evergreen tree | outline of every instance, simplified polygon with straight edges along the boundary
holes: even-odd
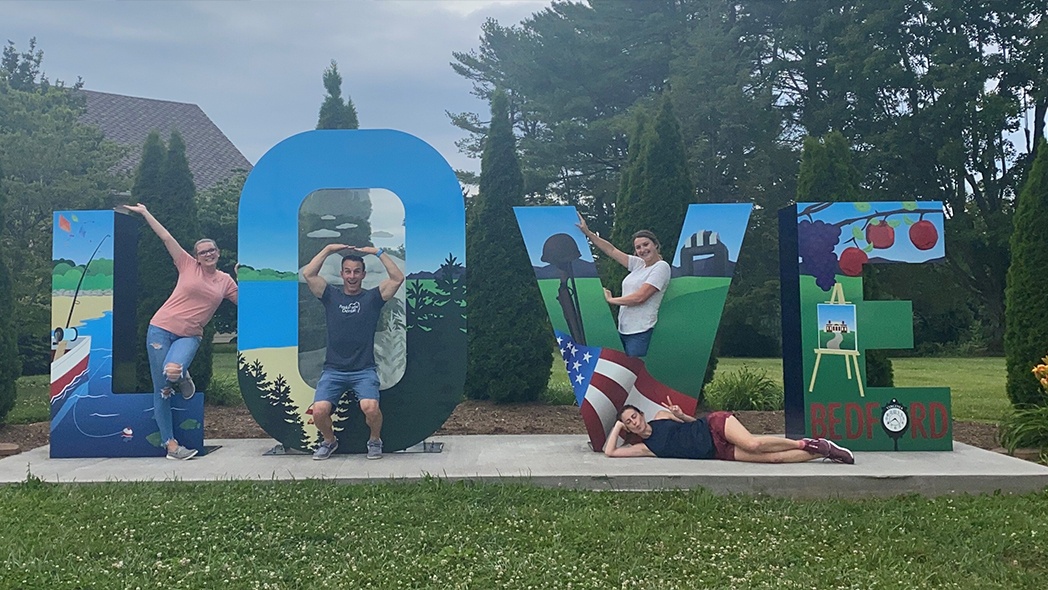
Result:
[[[1007,394],[1014,405],[1048,405],[1048,397],[1030,370],[1048,353],[1048,299],[1045,295],[1045,271],[1048,267],[1048,164],[1048,144],[1042,138],[1037,148],[1037,155],[1019,198],[1014,220],[1014,230],[1011,236],[1011,261],[1007,272],[1005,345],[1007,372]]]
[[[148,325],[153,315],[163,303],[174,287],[177,273],[164,246],[146,224],[142,223],[140,228],[137,252],[138,270],[138,303],[136,317],[136,359],[137,391],[153,391],[149,362],[145,346]],[[161,215],[162,206],[160,197],[165,147],[157,132],[151,132],[146,139],[131,191],[133,201],[144,204],[165,225],[170,221]]]
[[[343,101],[341,93],[342,78],[338,71],[336,62],[332,60],[330,66],[323,72],[323,81],[327,94],[320,109],[317,129],[357,129],[359,125],[356,111],[351,99],[348,97]]]
[[[496,93],[491,100],[492,117],[483,152],[479,191],[471,207],[466,241],[469,279],[466,294],[469,318],[466,393],[468,398],[512,402],[537,400],[548,382],[552,361],[553,343],[545,309],[512,207],[524,205],[522,176],[515,148],[507,97],[502,93]]]
[[[666,261],[672,261],[688,204],[695,202],[693,185],[688,173],[686,152],[679,125],[669,98],[664,96],[661,100],[658,112],[654,119],[640,125],[638,131],[640,138],[638,142],[630,142],[639,144],[639,153],[630,155],[630,164],[622,174],[623,180],[616,206],[611,241],[624,252],[633,253],[632,234],[642,229],[653,231],[661,243],[661,252]]]
[[[821,138],[807,136],[804,141],[799,173],[797,180],[797,202],[853,202],[859,200],[859,184],[861,176],[853,161],[851,147],[843,134],[833,131]],[[893,383],[893,368],[887,352],[882,350],[866,350],[865,355],[867,385],[879,387],[891,387]],[[876,270],[869,265],[864,270],[864,299],[884,299],[884,293],[876,277]]]
[[[4,260],[2,249],[2,241],[0,241],[0,309],[5,310],[0,316],[0,423],[2,423],[14,405],[17,396],[16,381],[21,372],[21,364],[18,357],[17,334],[11,321],[9,312],[13,307],[12,285],[10,275]],[[6,203],[6,196],[3,191],[4,186],[0,185],[0,232],[4,227],[4,207]],[[4,177],[0,170],[0,180]]]
[[[172,131],[166,149],[156,133],[151,133],[143,147],[143,155],[132,191],[133,198],[147,206],[151,212],[169,231],[186,251],[192,254],[195,242],[200,236],[195,199],[195,188],[185,153],[185,144],[180,134]],[[171,293],[177,281],[177,271],[166,248],[148,227],[143,223],[138,251],[140,296],[137,320],[139,328],[139,342],[145,343],[145,333],[151,318]],[[197,390],[206,391],[211,379],[212,342],[215,330],[210,322],[205,330],[200,347],[190,368]],[[139,388],[143,391],[152,391],[148,362],[143,345],[138,364]]]

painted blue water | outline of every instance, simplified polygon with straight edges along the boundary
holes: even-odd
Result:
[[[113,394],[112,389],[112,313],[107,311],[103,317],[87,320],[78,332],[92,338],[87,380],[51,406],[50,457],[102,457],[155,456],[163,453],[155,443],[159,439],[158,428],[153,417],[153,397],[151,393],[129,394]],[[177,396],[174,402],[176,437],[186,446],[202,447],[203,395],[198,395],[188,402]],[[180,431],[179,425],[184,423],[191,428]]]

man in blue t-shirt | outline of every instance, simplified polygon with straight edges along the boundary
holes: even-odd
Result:
[[[382,455],[381,427],[382,416],[379,404],[379,381],[374,355],[374,342],[376,329],[384,303],[393,297],[405,280],[404,274],[389,255],[379,248],[330,244],[320,251],[303,269],[303,275],[311,292],[319,298],[325,309],[328,338],[325,362],[316,389],[312,410],[313,420],[324,439],[312,455],[314,460],[328,459],[338,447],[330,415],[344,393],[353,390],[370,431],[367,452],[367,459],[379,459]],[[377,256],[389,276],[375,288],[364,290],[362,284],[366,274],[363,257],[349,253],[342,258],[340,275],[343,282],[341,289],[331,285],[318,274],[324,262],[330,255],[349,250]]]

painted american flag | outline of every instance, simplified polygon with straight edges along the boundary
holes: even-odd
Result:
[[[558,346],[563,359],[594,451],[602,451],[607,435],[616,422],[618,412],[626,403],[635,406],[650,420],[659,411],[665,409],[662,405],[668,398],[686,413],[694,415],[696,400],[661,383],[649,374],[642,359],[630,357],[615,349],[588,346],[577,343],[566,333],[555,330]]]

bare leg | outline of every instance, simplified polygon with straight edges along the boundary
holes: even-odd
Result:
[[[323,437],[325,442],[331,443],[335,441],[335,438],[331,416],[332,409],[332,403],[325,401],[318,401],[313,403],[313,418],[314,424],[320,432]]]
[[[823,457],[823,455],[804,450],[804,442],[780,437],[768,436],[754,436],[734,417],[729,417],[725,422],[725,438],[736,447],[734,457],[736,461],[764,463],[793,463],[804,462]],[[849,459],[852,454],[848,453]]]
[[[363,412],[366,422],[370,429],[370,440],[376,440],[381,438],[381,430],[383,421],[383,417],[380,409],[378,400],[370,399],[362,399],[359,403],[361,411]]]
[[[773,453],[785,451],[800,450],[803,444],[799,441],[780,437],[768,436],[755,436],[746,429],[736,417],[732,416],[725,421],[724,434],[728,442],[736,446],[736,456],[738,460],[739,450],[743,451],[749,454]]]
[[[739,447],[735,448],[735,460],[742,462],[771,463],[796,463],[810,461],[820,457],[799,449],[754,453],[746,451]]]

